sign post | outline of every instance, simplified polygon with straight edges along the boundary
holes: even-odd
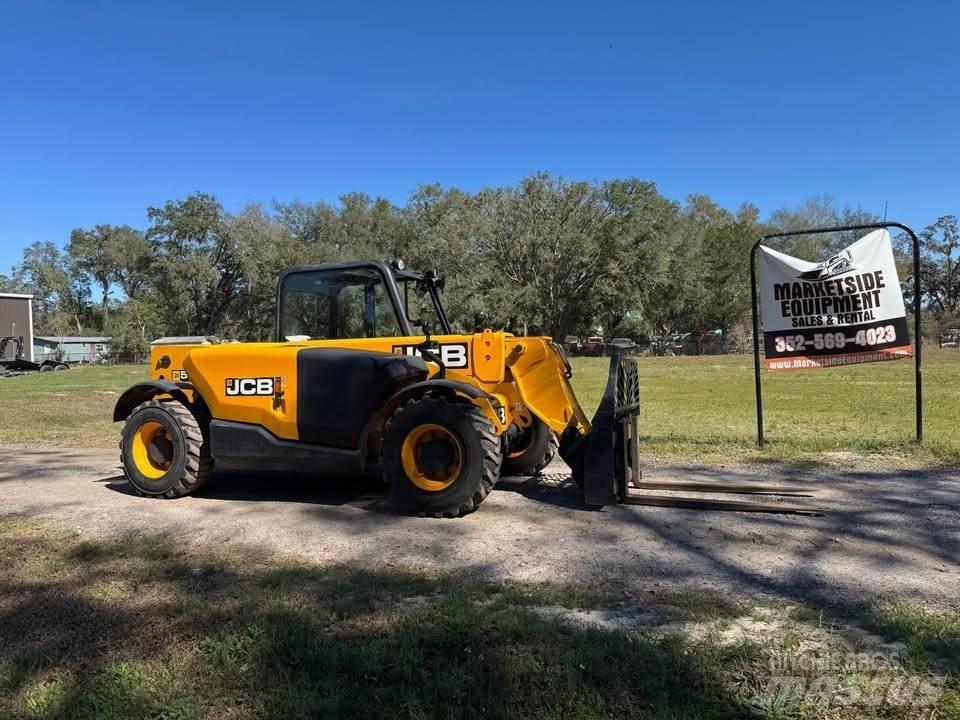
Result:
[[[773,370],[823,367],[901,358],[910,356],[904,307],[891,249],[887,228],[894,227],[906,231],[913,243],[914,314],[913,354],[915,363],[916,438],[919,443],[923,438],[920,316],[919,241],[912,229],[899,223],[883,223],[808,229],[765,235],[753,245],[750,258],[755,384],[758,445],[764,444],[757,273],[758,251],[762,253],[767,274],[762,290],[766,331],[765,348],[768,368]],[[850,230],[875,230],[823,263],[806,262],[760,246],[769,239]]]

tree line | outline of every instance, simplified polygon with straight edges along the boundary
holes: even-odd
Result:
[[[748,255],[752,244],[764,232],[877,221],[876,215],[858,208],[837,207],[828,196],[815,197],[796,208],[783,208],[761,220],[757,207],[747,202],[732,212],[700,194],[679,202],[663,196],[653,183],[633,178],[578,183],[537,173],[514,185],[471,192],[434,185],[420,186],[402,206],[358,192],[342,196],[338,204],[301,202],[253,204],[236,213],[227,212],[214,195],[200,192],[148,208],[146,229],[106,223],[73,230],[64,245],[44,240],[27,246],[10,276],[0,275],[0,291],[32,293],[35,297],[35,327],[38,335],[103,334],[113,336],[116,353],[143,356],[151,339],[165,335],[213,335],[244,340],[267,340],[272,333],[276,276],[291,265],[369,258],[404,261],[411,269],[436,269],[446,277],[445,302],[458,330],[469,331],[489,326],[526,334],[650,337],[686,331],[721,329],[727,338],[749,333],[750,292]],[[930,322],[939,327],[956,323],[960,298],[960,242],[956,216],[943,216],[922,231],[924,306]],[[776,245],[787,253],[813,258],[825,253],[824,238],[800,237]],[[912,270],[901,237],[902,279],[907,290]],[[855,239],[856,233],[831,238],[833,248]]]

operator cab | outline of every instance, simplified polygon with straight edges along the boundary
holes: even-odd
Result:
[[[283,272],[278,283],[276,335],[278,341],[320,340],[410,336],[421,334],[418,330],[434,329],[445,334],[451,334],[451,329],[440,300],[443,281],[434,271],[419,273],[404,269],[402,261],[390,266],[378,261],[352,262],[296,267]]]

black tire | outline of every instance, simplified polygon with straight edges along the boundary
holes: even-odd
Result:
[[[62,371],[70,369],[67,365],[63,364],[58,364],[52,369],[55,371]]]
[[[474,512],[498,481],[502,457],[501,442],[489,420],[479,408],[469,403],[443,397],[428,396],[406,403],[395,412],[386,427],[383,450],[384,476],[396,501],[413,512],[426,516],[455,518]],[[439,425],[459,442],[460,463],[458,472],[445,488],[437,490],[426,490],[416,484],[405,472],[402,455],[404,443],[414,430],[423,425]]]
[[[175,498],[190,494],[205,484],[212,470],[212,460],[209,453],[209,442],[197,419],[185,405],[175,400],[166,401],[150,400],[136,407],[126,419],[121,438],[121,462],[128,480],[137,493],[143,496],[166,498]],[[147,423],[158,423],[165,432],[164,442],[165,460],[170,465],[160,477],[148,477],[138,467],[134,455],[134,444],[137,440],[137,432]]]
[[[521,432],[508,448],[503,460],[501,475],[537,475],[552,461],[558,452],[559,440],[551,428],[538,418],[533,418],[532,424]]]
[[[53,367],[49,365],[42,365],[39,371],[42,372],[49,372],[53,371]]]

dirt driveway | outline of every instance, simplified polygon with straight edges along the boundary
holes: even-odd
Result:
[[[817,471],[794,471],[782,466],[715,470],[698,467],[668,467],[646,470],[645,478],[795,483],[817,487],[816,503],[829,511],[824,517],[762,515],[623,506],[594,512],[583,507],[561,464],[551,467],[551,479],[504,479],[478,512],[459,520],[431,520],[397,514],[378,483],[244,475],[219,475],[197,496],[166,502],[133,496],[119,471],[116,452],[5,447],[0,464],[0,513],[43,517],[87,536],[102,536],[132,530],[169,532],[189,542],[238,543],[277,549],[319,563],[340,562],[371,566],[433,567],[503,579],[518,579],[599,585],[639,601],[644,594],[694,590],[745,597],[806,599],[822,603],[856,603],[877,595],[897,595],[936,604],[955,603],[960,587],[960,469],[892,473]]]

